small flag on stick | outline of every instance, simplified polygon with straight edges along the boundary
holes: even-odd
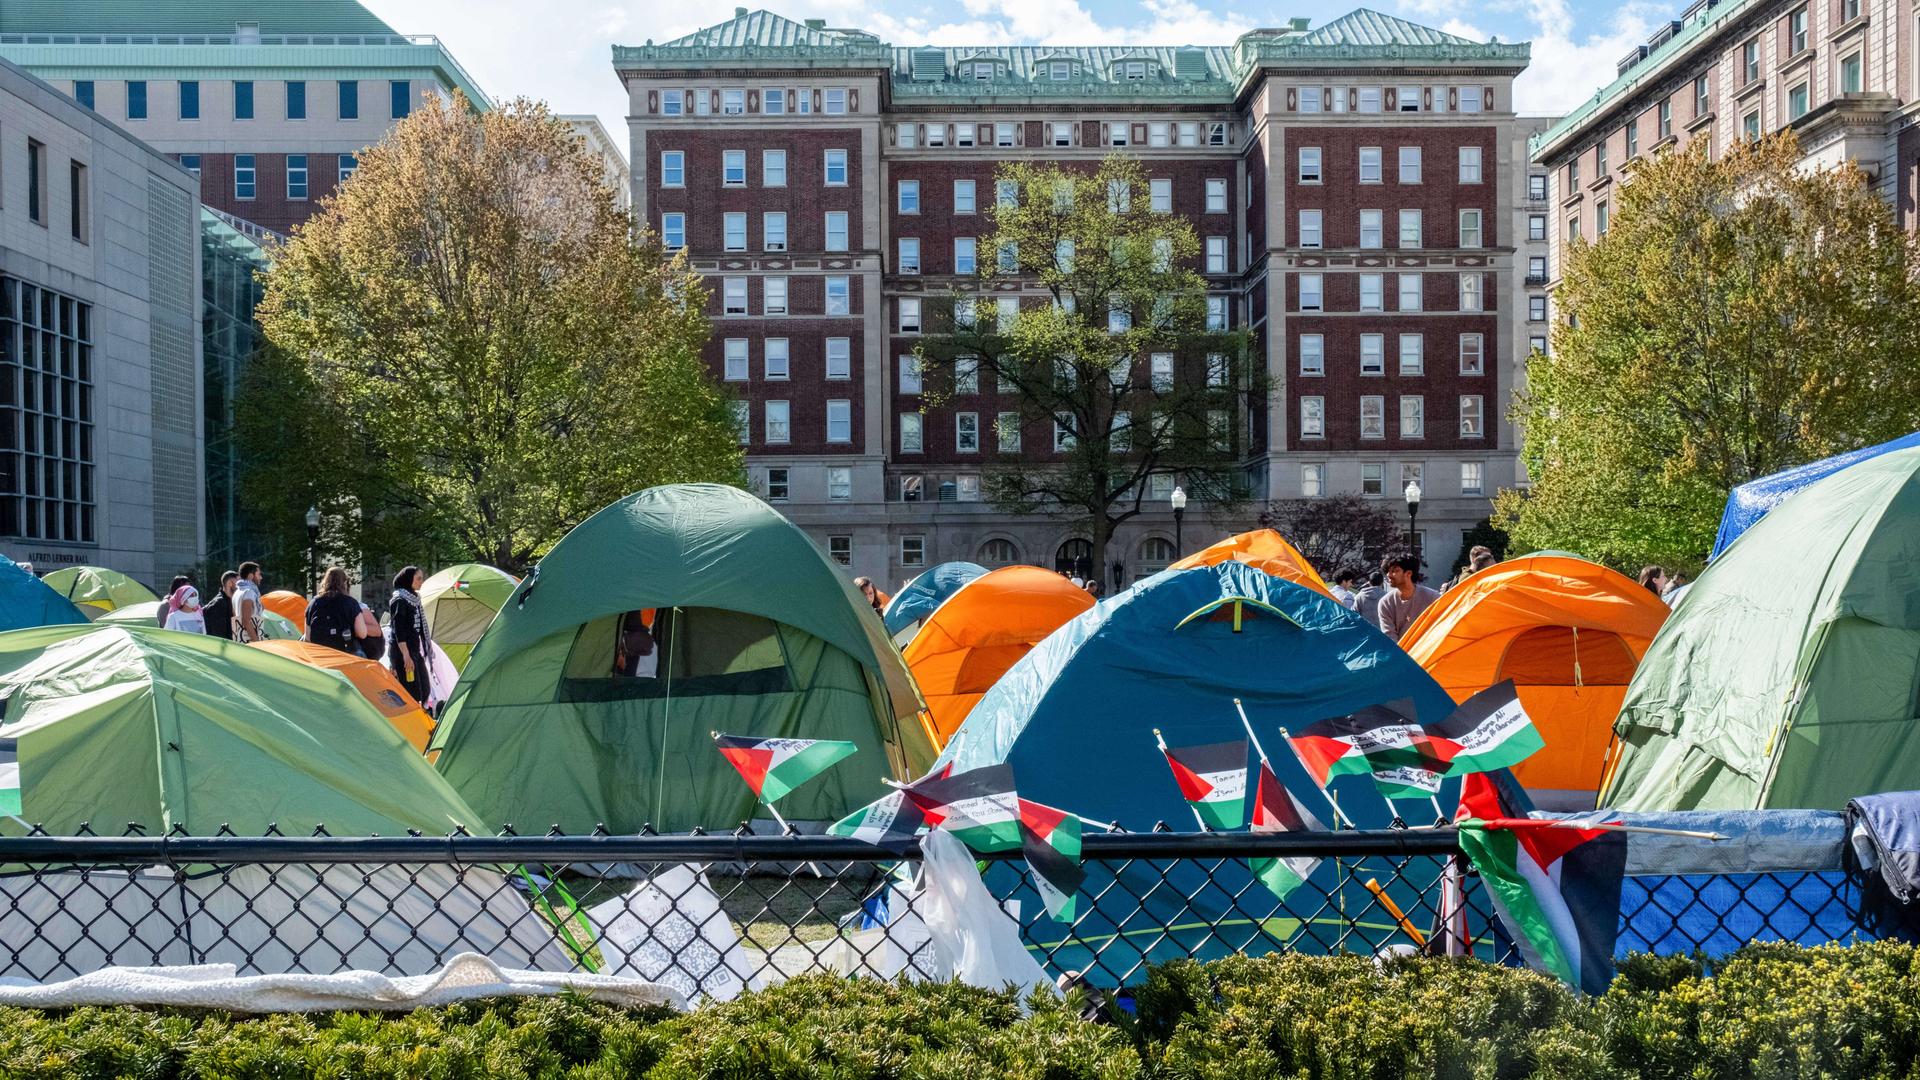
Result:
[[[1050,917],[1059,922],[1072,923],[1076,915],[1078,890],[1086,877],[1082,863],[1081,822],[1077,815],[1019,798],[1019,821],[1023,853]]]
[[[1522,706],[1513,680],[1508,680],[1475,694],[1460,705],[1446,720],[1425,728],[1435,756],[1448,761],[1447,776],[1493,771],[1512,766],[1544,748],[1543,739]]]
[[[856,745],[849,741],[736,736],[713,732],[712,736],[720,752],[737,770],[760,801],[770,805],[857,751]]]
[[[1315,781],[1324,787],[1331,776],[1371,772],[1382,795],[1388,798],[1428,798],[1438,792],[1447,763],[1436,756],[1426,732],[1417,721],[1415,707],[1409,699],[1402,699],[1370,706],[1349,714],[1319,721],[1287,737]]]
[[[1169,748],[1156,728],[1155,737],[1170,766],[1177,784],[1202,826],[1219,832],[1237,829],[1244,823],[1247,774],[1247,743],[1245,739],[1179,748]]]
[[[946,828],[970,848],[980,853],[1021,848],[1020,811],[1011,766],[1001,763],[950,775],[930,776],[903,787],[902,792],[919,809],[929,827]]]
[[[1283,786],[1267,761],[1263,759],[1260,764],[1253,814],[1250,831],[1257,833],[1326,831],[1326,827]],[[1255,876],[1282,901],[1317,870],[1320,860],[1314,857],[1254,858],[1250,865]]]
[[[895,788],[879,799],[857,810],[827,828],[827,834],[857,839],[885,847],[893,847],[912,839],[927,822],[917,805],[907,798],[903,790]],[[936,775],[943,778],[951,774],[950,762]]]

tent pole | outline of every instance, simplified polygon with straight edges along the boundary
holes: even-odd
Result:
[[[666,698],[657,753],[656,779],[653,817],[656,823],[662,822],[664,779],[667,740],[671,725],[673,667],[671,657],[672,650],[677,640],[677,618],[678,606],[668,608],[666,618],[671,621],[665,654],[661,659],[666,665]],[[656,652],[658,647],[656,635]]]

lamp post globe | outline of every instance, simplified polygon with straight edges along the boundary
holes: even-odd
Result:
[[[1422,491],[1417,481],[1409,481],[1404,490],[1404,496],[1409,515],[1409,523],[1408,546],[1409,551],[1415,551],[1417,547],[1416,541],[1417,531],[1416,527],[1418,511],[1422,496]]]
[[[1187,496],[1182,487],[1176,484],[1169,497],[1169,502],[1174,517],[1175,527],[1175,556],[1176,560],[1182,557],[1184,551],[1182,534],[1184,513],[1187,502]]]

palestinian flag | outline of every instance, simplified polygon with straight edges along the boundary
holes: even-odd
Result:
[[[1416,709],[1410,699],[1400,699],[1367,707],[1350,714],[1319,721],[1290,736],[1290,740],[1317,783],[1324,787],[1331,776],[1372,772],[1377,786],[1386,798],[1425,798],[1437,792],[1447,766],[1416,719]]]
[[[0,815],[19,815],[22,811],[22,800],[17,738],[0,738]]]
[[[786,795],[838,762],[853,754],[858,747],[851,741],[748,737],[727,735],[715,732],[713,737],[719,750],[740,774],[761,802],[770,803]]]
[[[1077,892],[1086,877],[1082,864],[1081,823],[1078,817],[1060,810],[1019,798],[1019,823],[1023,853],[1048,913],[1055,921],[1069,924],[1074,921],[1077,907]]]
[[[1475,694],[1462,704],[1444,721],[1425,728],[1435,756],[1448,761],[1447,776],[1487,772],[1515,765],[1544,748],[1544,741],[1519,701],[1514,683],[1508,680]]]
[[[1462,812],[1474,815],[1459,822],[1459,842],[1482,877],[1500,915],[1529,965],[1589,994],[1604,993],[1612,980],[1628,836],[1622,833],[1562,826],[1551,819],[1503,817],[1495,786],[1476,773],[1466,781],[1471,789],[1462,799]]]
[[[898,843],[913,838],[924,823],[924,818],[917,806],[908,800],[903,791],[895,790],[835,822],[826,830],[829,835],[852,838],[876,844]]]
[[[1190,804],[1205,827],[1217,831],[1237,830],[1243,822],[1247,774],[1247,741],[1240,740],[1181,748],[1162,748],[1183,796]]]
[[[921,812],[928,827],[950,829],[958,839],[979,853],[1021,848],[1019,802],[1010,765],[1001,763],[954,774],[926,777],[902,789],[907,799]]]
[[[1266,761],[1260,763],[1250,831],[1257,833],[1326,831],[1325,826],[1282,785]],[[1290,857],[1286,858],[1258,858],[1250,860],[1250,866],[1257,879],[1283,901],[1296,888],[1310,877],[1321,861],[1315,857]]]

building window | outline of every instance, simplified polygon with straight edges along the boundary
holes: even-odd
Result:
[[[906,412],[899,415],[900,433],[899,448],[902,453],[919,453],[923,451],[923,416],[917,412]]]
[[[1013,411],[1003,411],[997,414],[995,423],[997,450],[1004,455],[1018,453],[1022,447],[1020,413]]]
[[[91,80],[76,80],[73,85],[73,96],[80,104],[89,109],[95,108],[95,83]]]
[[[1530,353],[1536,353],[1543,356],[1548,354],[1548,338],[1543,335],[1536,335],[1529,338],[1529,347]]]
[[[996,184],[996,206],[1000,208],[1009,208],[1018,206],[1018,183],[1010,180],[998,180]]]
[[[1300,438],[1305,439],[1325,439],[1324,406],[1324,399],[1321,395],[1300,397]]]
[[[190,80],[178,82],[178,112],[180,120],[197,120],[200,116],[199,82]]]
[[[148,83],[142,80],[135,80],[126,82],[126,96],[127,120],[145,120],[148,115]]]
[[[1424,335],[1403,333],[1399,335],[1399,374],[1403,376],[1419,376],[1424,374]]]
[[[996,122],[994,126],[994,135],[995,145],[999,147],[1011,147],[1015,145],[1015,139],[1016,125],[1009,122]]]
[[[197,180],[200,176],[201,157],[197,154],[181,154],[178,158],[182,168],[191,173]]]
[[[44,226],[47,222],[49,197],[47,171],[47,158],[45,145],[30,138],[27,142],[27,215],[29,220]]]
[[[1528,224],[1528,236],[1530,242],[1544,242],[1547,238],[1547,215],[1537,215],[1529,215]]]
[[[1358,93],[1358,111],[1362,113],[1378,113],[1382,111],[1383,87],[1360,87]]]
[[[1672,113],[1671,98],[1660,102],[1657,111],[1657,136],[1660,140],[1664,140],[1672,136]]]
[[[1539,295],[1530,295],[1528,299],[1528,320],[1535,322],[1542,322],[1546,320],[1547,314],[1547,297]]]
[[[779,252],[787,250],[788,245],[787,230],[787,215],[783,212],[770,212],[763,215],[763,250],[770,252]]]
[[[1361,467],[1361,494],[1366,495],[1379,495],[1384,494],[1384,479],[1385,467],[1383,463],[1363,463]]]
[[[1298,111],[1304,113],[1317,113],[1321,111],[1321,87],[1301,87],[1298,91]]]
[[[1460,436],[1466,438],[1480,438],[1484,435],[1483,416],[1483,397],[1479,395],[1461,395],[1460,400]]]
[[[830,535],[828,539],[828,551],[831,559],[845,566],[850,566],[852,557],[852,537],[848,535]]]
[[[1482,495],[1484,491],[1484,463],[1475,461],[1462,461],[1460,465],[1461,495]]]
[[[786,277],[774,275],[762,279],[763,299],[763,315],[784,315],[788,313],[788,285]]]
[[[954,180],[954,214],[975,214],[975,180]]]
[[[1595,203],[1596,217],[1596,236],[1605,236],[1610,226],[1610,203],[1606,200],[1600,200]]]
[[[1323,311],[1322,282],[1322,275],[1315,273],[1298,274],[1299,288],[1299,311]]]
[[[921,393],[923,384],[921,360],[917,357],[909,354],[898,357],[899,373],[899,393],[906,395],[917,395]]]
[[[1484,299],[1482,290],[1483,278],[1479,272],[1467,272],[1460,276],[1460,310],[1464,312],[1476,312],[1484,310]]]
[[[1384,397],[1377,395],[1367,395],[1360,398],[1360,438],[1365,439],[1384,439]]]
[[[830,149],[825,151],[824,172],[824,186],[846,186],[848,182],[848,158],[847,151],[843,149]]]
[[[684,107],[685,91],[678,89],[661,89],[660,94],[660,114],[666,116],[679,116],[684,114]]]
[[[825,340],[825,358],[824,375],[827,380],[842,381],[851,379],[851,356],[850,339],[846,337],[830,337]]]
[[[678,250],[685,247],[685,214],[676,212],[662,214],[662,243],[668,250]]]
[[[925,538],[921,535],[910,535],[900,537],[900,562],[903,567],[918,567],[924,565],[925,545]]]
[[[1359,247],[1363,249],[1378,249],[1383,247],[1383,216],[1381,210],[1359,210]]]
[[[1789,89],[1787,97],[1787,117],[1789,121],[1798,120],[1808,112],[1809,106],[1809,83],[1802,82]]]
[[[826,407],[826,441],[830,443],[848,443],[852,442],[851,427],[851,405],[849,400],[827,400]]]
[[[304,81],[289,81],[285,83],[286,120],[303,120],[307,118],[306,103],[306,85]]]
[[[1570,159],[1566,168],[1568,193],[1576,192],[1580,182],[1580,158],[1576,156]]]
[[[977,240],[973,237],[955,237],[953,241],[954,249],[954,273],[970,275],[977,272]]]
[[[786,163],[786,151],[782,149],[763,150],[763,169],[762,186],[770,188],[783,188],[787,186]]]
[[[1579,241],[1582,237],[1582,233],[1579,215],[1577,213],[1569,216],[1567,223],[1567,241],[1571,244]]]
[[[1075,124],[1068,122],[1050,122],[1047,126],[1051,145],[1058,147],[1067,147],[1072,146]]]
[[[722,115],[736,116],[745,114],[745,92],[743,88],[722,89]]]
[[[1484,374],[1484,338],[1482,334],[1474,333],[1459,335],[1459,373],[1464,376],[1478,376]]]
[[[1483,246],[1482,231],[1482,213],[1478,208],[1460,211],[1459,238],[1459,247],[1464,248],[1478,248]]]
[[[1638,156],[1638,117],[1627,123],[1623,130],[1626,157],[1630,160]],[[1603,138],[1595,147],[1595,178],[1604,177],[1609,172],[1607,140]]]
[[[842,276],[830,276],[825,279],[825,314],[831,316],[844,316],[850,314],[850,299],[849,278]]]
[[[978,453],[980,448],[979,415],[973,412],[963,412],[955,414],[956,426],[956,453]]]
[[[1175,371],[1174,354],[1169,352],[1156,352],[1149,355],[1149,389],[1156,393],[1170,393],[1175,387]]]
[[[1859,18],[1862,9],[1860,0],[1842,0],[1841,7],[1841,20],[1843,24]]]
[[[0,535],[85,543],[94,542],[94,442],[92,305],[0,275],[0,355],[25,369],[19,393],[0,399],[0,428],[17,434],[0,457]]]
[[[761,111],[764,115],[784,115],[786,111],[786,91],[782,88],[766,88],[762,90]]]
[[[747,250],[747,214],[743,212],[723,213],[723,247],[725,251],[740,252]]]
[[[1788,34],[1789,56],[1796,56],[1808,48],[1808,29],[1809,15],[1807,7],[1803,6],[1788,15]]]
[[[88,242],[90,221],[88,171],[87,166],[77,161],[70,161],[69,184],[70,235],[74,240],[84,243]]]
[[[1228,238],[1224,236],[1208,236],[1205,241],[1205,258],[1206,272],[1210,274],[1224,274],[1228,272]]]
[[[746,381],[750,378],[749,342],[743,338],[729,338],[724,341],[724,353],[723,376],[726,381]]]
[[[743,316],[748,314],[748,280],[744,277],[728,277],[723,279],[723,314],[730,316]]]
[[[679,188],[685,185],[685,171],[684,167],[685,155],[684,151],[663,151],[661,155],[661,186],[665,188]]]
[[[786,444],[791,442],[790,405],[787,400],[770,400],[765,403],[765,441],[769,444]]]
[[[921,302],[919,298],[903,297],[898,300],[899,330],[900,334],[918,334],[922,331],[921,314]]]
[[[234,156],[234,198],[241,200],[252,200],[256,194],[256,179],[255,156],[251,154],[240,154]]]
[[[1423,275],[1416,273],[1403,273],[1398,274],[1398,310],[1406,312],[1423,310],[1424,291],[1423,286]]]
[[[410,115],[412,98],[410,81],[405,80],[392,80],[390,84],[391,119],[403,119]]]
[[[1548,196],[1548,178],[1543,174],[1530,174],[1528,178],[1528,198],[1532,201],[1545,201]]]
[[[1363,184],[1376,184],[1382,182],[1382,148],[1375,146],[1363,146],[1358,149],[1359,182]]]
[[[233,84],[234,96],[234,116],[236,120],[250,120],[254,118],[254,84],[250,81],[237,81]]]
[[[1696,119],[1704,116],[1711,112],[1710,93],[1710,77],[1704,74],[1697,77],[1694,82],[1695,114]]]
[[[1842,93],[1859,93],[1863,91],[1863,66],[1861,53],[1853,52],[1840,61],[1839,78],[1840,89]]]
[[[1759,39],[1755,38],[1745,43],[1742,47],[1742,71],[1743,75],[1742,84],[1750,84],[1758,80],[1760,76],[1759,53]]]
[[[1416,112],[1421,110],[1421,89],[1416,86],[1401,86],[1396,89],[1396,103],[1399,112]]]
[[[1216,332],[1228,330],[1230,323],[1230,311],[1229,298],[1225,296],[1211,295],[1206,298],[1207,309],[1205,326],[1207,330]]]
[[[751,446],[751,403],[744,401],[733,401],[728,404],[732,414],[737,436],[738,444],[742,446]]]
[[[1359,374],[1366,376],[1384,376],[1384,335],[1379,333],[1364,333],[1359,336]]]
[[[1481,111],[1483,106],[1482,88],[1478,86],[1464,86],[1459,88],[1458,95],[1459,111],[1465,113],[1477,113]]]
[[[1316,498],[1325,495],[1325,463],[1301,463],[1301,496],[1309,498]]]
[[[953,375],[954,393],[958,395],[978,395],[980,386],[979,371],[979,358],[975,356],[961,356],[955,358]]]
[[[897,209],[900,214],[918,214],[920,209],[920,188],[918,180],[900,180],[897,187]]]
[[[848,109],[848,91],[844,88],[831,88],[823,91],[823,112],[828,115],[845,115]]]
[[[1402,395],[1400,399],[1400,437],[1404,439],[1423,439],[1424,419],[1424,398],[1419,395]]]
[[[825,250],[829,252],[846,252],[848,248],[848,214],[844,211],[833,211],[825,214]]]
[[[768,468],[766,475],[767,479],[766,484],[768,502],[787,502],[790,493],[789,472],[788,468]]]
[[[1400,184],[1421,184],[1422,168],[1422,152],[1419,146],[1399,147],[1398,154],[1398,179]]]
[[[1358,310],[1363,311],[1384,311],[1384,275],[1375,273],[1358,275],[1359,295]]]
[[[309,177],[307,159],[307,155],[288,155],[286,159],[286,188],[287,198],[291,200],[303,200],[308,197]]]
[[[1761,120],[1760,113],[1757,109],[1745,115],[1742,122],[1743,137],[1750,142],[1758,141],[1761,136]]]
[[[1323,247],[1322,228],[1322,211],[1315,209],[1310,210],[1304,209],[1298,212],[1299,245],[1303,248],[1317,249]]]
[[[1227,213],[1227,181],[1223,179],[1206,179],[1205,184],[1205,213]]]
[[[1459,148],[1459,184],[1480,184],[1482,176],[1482,159],[1481,148],[1477,146],[1464,146]]]
[[[1325,372],[1324,349],[1324,336],[1319,334],[1303,334],[1299,339],[1298,351],[1299,359],[1299,375],[1304,376],[1323,376]]]
[[[897,273],[904,275],[917,275],[921,272],[920,257],[920,240],[915,237],[899,237],[898,242]]]
[[[1322,173],[1321,166],[1321,147],[1299,147],[1298,152],[1298,182],[1317,184],[1321,182]]]
[[[1402,249],[1416,249],[1422,246],[1422,228],[1423,220],[1422,211],[1418,209],[1401,209],[1399,213],[1398,246]]]
[[[744,187],[747,182],[746,150],[724,150],[723,155],[723,186],[732,187]]]

